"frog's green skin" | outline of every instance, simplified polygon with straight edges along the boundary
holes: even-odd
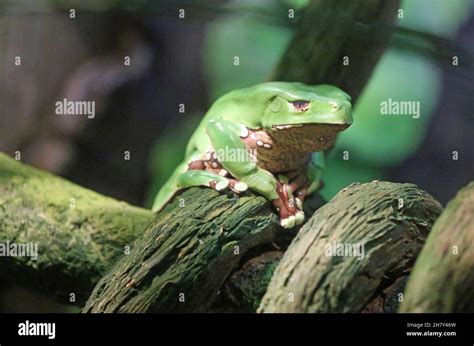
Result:
[[[324,166],[324,155],[322,151],[331,148],[334,143],[336,133],[345,129],[352,123],[350,96],[335,86],[327,85],[310,86],[300,83],[278,82],[270,82],[243,89],[235,90],[219,98],[211,107],[192,136],[187,146],[185,160],[177,168],[169,180],[157,194],[153,207],[154,212],[160,210],[173,196],[178,190],[192,186],[208,186],[220,191],[229,188],[238,193],[248,188],[261,194],[271,201],[280,213],[280,222],[283,227],[290,228],[303,221],[302,202],[305,196],[315,191],[320,185],[321,173]]]

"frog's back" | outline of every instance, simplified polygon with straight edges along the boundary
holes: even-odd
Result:
[[[234,104],[239,95],[244,89],[238,89],[240,90],[235,90],[224,95],[214,102],[208,111],[204,116],[188,142],[186,149],[186,158],[188,158],[197,152],[204,154],[211,148],[211,143],[205,128],[207,123],[212,119],[216,119],[220,118],[230,120],[234,119],[237,115],[232,110],[236,108]]]
[[[251,87],[234,90],[222,96],[217,100],[213,104],[201,121],[187,145],[186,156],[188,158],[197,151],[200,153],[204,153],[211,148],[211,142],[207,135],[205,127],[208,121],[212,119],[222,119],[234,121],[244,125],[251,129],[259,128],[261,124],[261,118],[266,102],[265,103],[267,90],[276,87],[281,86],[279,82],[266,83],[260,84]]]

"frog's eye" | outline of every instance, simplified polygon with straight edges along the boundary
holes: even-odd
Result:
[[[291,102],[292,103],[295,110],[300,111],[307,111],[305,110],[309,109],[309,102],[307,101],[302,100],[299,100]]]

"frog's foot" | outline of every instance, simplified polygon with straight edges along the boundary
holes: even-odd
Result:
[[[229,188],[231,190],[238,194],[248,189],[248,185],[245,183],[232,178],[223,176],[216,173],[205,170],[188,170],[178,175],[176,181],[176,185],[178,189],[182,189],[194,186],[203,186],[210,187],[218,191],[223,191]]]
[[[238,194],[247,190],[248,188],[247,184],[238,180],[229,178],[225,178],[218,181],[214,180],[209,183],[210,187],[215,189],[217,191],[223,191],[227,189],[228,188],[234,192]]]
[[[279,197],[271,202],[275,206],[279,213],[280,219],[280,225],[285,228],[292,228],[296,225],[303,223],[304,219],[304,212],[300,209],[302,209],[302,201],[298,197],[294,197],[291,187],[288,185],[278,181],[277,184],[277,193]]]
[[[216,154],[213,150],[209,150],[201,159],[191,161],[188,165],[188,170],[203,170],[217,174],[221,176],[225,177],[229,175],[227,171],[223,167],[221,163],[220,163]]]

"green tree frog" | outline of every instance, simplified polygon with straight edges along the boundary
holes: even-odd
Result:
[[[331,148],[334,144],[337,133],[349,127],[352,122],[350,96],[339,88],[331,85],[321,85],[313,86],[295,82],[270,82],[232,91],[218,99],[210,108],[188,142],[184,161],[178,167],[156,196],[153,207],[153,211],[159,211],[179,190],[194,186],[205,186],[221,191],[229,189],[238,194],[250,189],[266,197],[278,211],[281,225],[285,228],[291,228],[304,222],[303,203],[305,197],[318,189],[321,185],[321,176],[325,161],[323,151]]]

